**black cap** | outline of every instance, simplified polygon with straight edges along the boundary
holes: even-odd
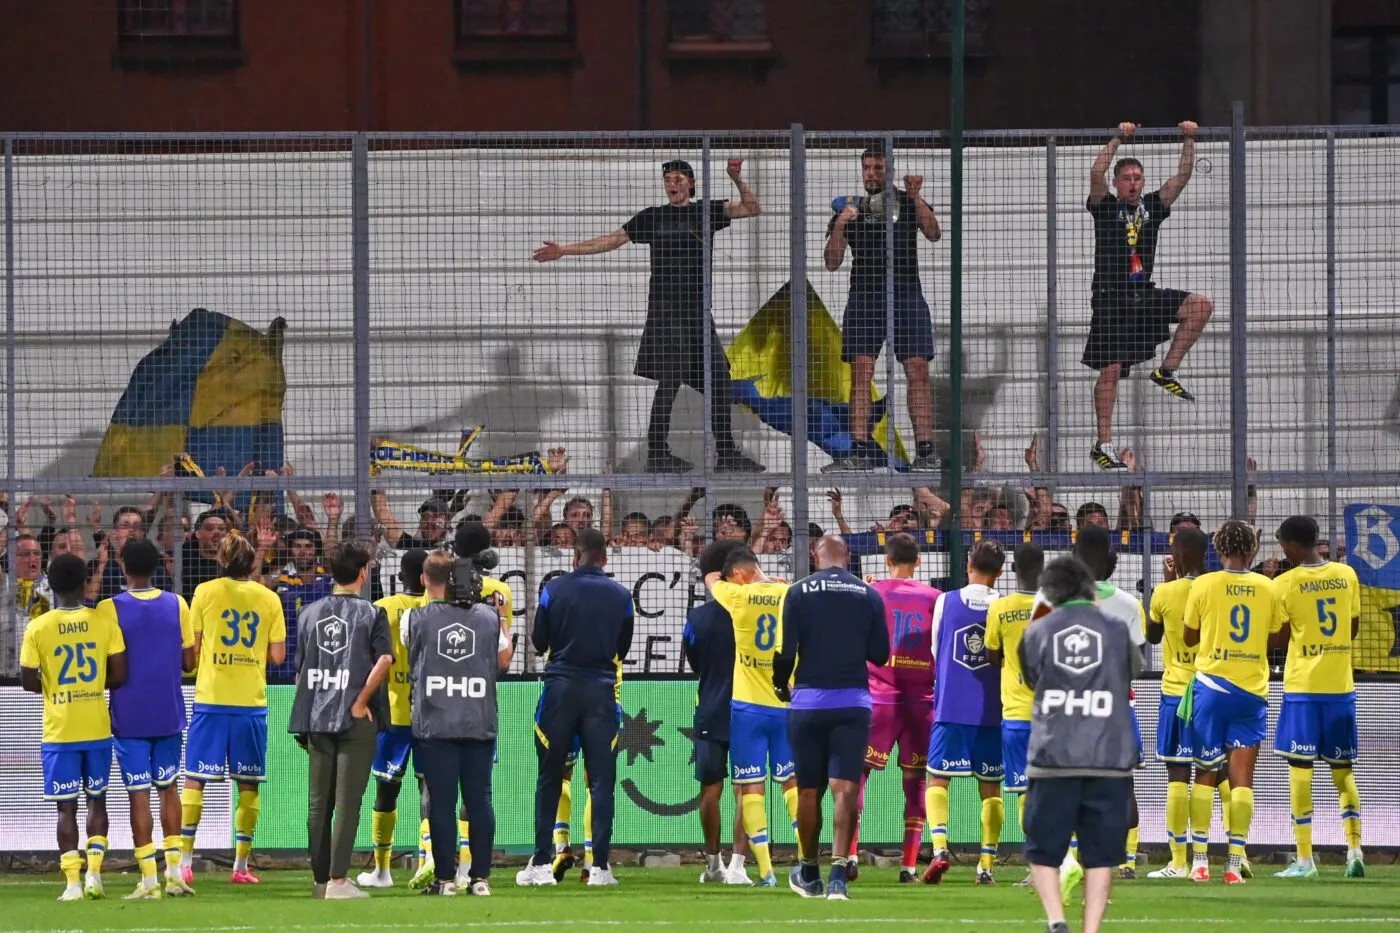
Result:
[[[694,182],[695,178],[694,172],[692,167],[687,161],[681,160],[670,160],[662,164],[662,174],[665,175],[674,172],[678,172],[684,175]]]
[[[418,512],[421,515],[430,512],[446,515],[451,515],[450,505],[442,499],[436,498],[430,498],[419,507]]]
[[[1192,523],[1198,528],[1202,527],[1199,519],[1195,514],[1187,511],[1180,511],[1173,515],[1170,522],[1170,530],[1173,531],[1182,523]]]

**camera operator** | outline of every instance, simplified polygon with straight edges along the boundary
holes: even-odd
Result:
[[[468,523],[457,531],[457,558],[440,550],[429,555],[422,572],[428,604],[406,612],[400,634],[409,652],[416,767],[425,777],[429,799],[429,822],[436,878],[422,893],[447,896],[456,893],[454,846],[459,791],[471,827],[469,893],[480,896],[490,896],[489,878],[496,825],[491,796],[493,762],[498,725],[496,684],[499,673],[508,667],[512,652],[508,634],[502,627],[496,608],[484,600],[482,567],[494,566],[494,552],[474,546],[490,536],[476,523]]]

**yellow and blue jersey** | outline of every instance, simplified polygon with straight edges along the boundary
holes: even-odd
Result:
[[[1272,580],[1255,572],[1223,570],[1202,575],[1191,583],[1183,626],[1200,631],[1195,671],[1198,677],[1217,679],[1255,696],[1266,699],[1268,690],[1267,646],[1270,635],[1281,630],[1284,620],[1284,608]]]
[[[195,634],[201,641],[196,683],[195,709],[222,712],[266,709],[266,675],[269,645],[286,642],[286,625],[281,601],[276,593],[257,582],[222,577],[198,585],[191,606],[191,616]]]
[[[727,610],[733,623],[735,647],[734,685],[732,703],[737,708],[752,706],[785,709],[787,705],[777,697],[772,680],[773,659],[781,647],[781,628],[782,606],[788,587],[784,583],[768,582],[739,585],[720,580],[711,589],[716,601]]]
[[[994,600],[988,610],[985,643],[988,649],[1001,652],[1002,663],[1000,688],[1003,720],[1030,721],[1033,702],[1033,691],[1025,682],[1020,662],[1019,644],[1030,621],[1036,594],[1018,591]]]
[[[385,610],[389,622],[393,652],[393,660],[388,681],[390,712],[390,726],[411,727],[411,680],[409,664],[408,649],[401,636],[401,620],[406,610],[423,606],[427,600],[426,595],[402,593],[377,600],[373,605]]]
[[[49,610],[29,623],[23,635],[20,658],[21,666],[39,671],[44,703],[42,743],[46,746],[86,743],[110,739],[112,733],[109,711],[105,694],[108,657],[125,652],[125,642],[114,616],[86,607]]]
[[[1274,583],[1282,601],[1285,619],[1291,628],[1285,669],[1284,690],[1286,694],[1344,695],[1354,692],[1352,645],[1352,620],[1361,614],[1360,584],[1355,570],[1342,563],[1325,562],[1314,565],[1301,565],[1278,576]]]
[[[1162,641],[1163,670],[1160,693],[1167,696],[1181,697],[1195,675],[1198,646],[1187,646],[1184,640],[1184,626],[1187,604],[1195,577],[1182,577],[1159,585],[1153,589],[1150,613],[1151,623],[1163,626],[1164,633]]]

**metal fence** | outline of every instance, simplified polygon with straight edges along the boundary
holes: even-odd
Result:
[[[1177,372],[1195,403],[1170,396],[1147,378],[1171,343],[1119,383],[1110,442],[1132,469],[1103,473],[1093,464],[1095,372],[1080,363],[1090,329],[1095,227],[1085,202],[1104,130],[968,133],[957,184],[948,137],[939,133],[439,134],[8,135],[4,137],[5,468],[8,585],[0,673],[12,674],[23,618],[45,604],[42,561],[66,549],[93,559],[107,590],[122,585],[113,550],[130,533],[116,507],[132,504],[169,553],[167,572],[187,593],[201,578],[224,525],[264,541],[268,583],[307,599],[316,556],[297,555],[294,530],[314,529],[316,548],[345,533],[380,539],[379,590],[393,590],[399,544],[438,542],[462,516],[479,515],[494,529],[523,634],[539,586],[564,569],[575,530],[594,523],[615,540],[614,573],[634,589],[642,620],[631,666],[637,673],[679,673],[683,614],[697,600],[692,558],[706,537],[745,534],[785,574],[801,576],[811,534],[842,530],[868,573],[880,573],[883,533],[912,527],[924,534],[928,578],[955,582],[961,548],[976,535],[1065,549],[1077,524],[1103,519],[1122,532],[1118,581],[1150,598],[1176,513],[1193,512],[1208,530],[1229,515],[1253,515],[1265,534],[1294,512],[1314,514],[1337,546],[1347,505],[1392,503],[1400,489],[1400,348],[1394,323],[1400,243],[1393,235],[1398,127],[1247,129],[1239,112],[1234,126],[1202,128],[1184,161],[1182,131],[1141,129],[1114,156],[1140,159],[1149,192],[1188,167],[1191,172],[1157,242],[1155,282],[1209,297],[1214,311]],[[1400,668],[1394,611],[1378,596],[1362,630],[1366,667]],[[847,202],[856,205],[847,251],[834,271],[828,233]],[[1384,521],[1362,527],[1369,562],[1388,567]],[[671,159],[689,163],[697,206],[662,171]],[[864,441],[881,445],[870,470],[843,460]],[[939,237],[903,194],[912,184],[931,208]],[[886,183],[865,177],[869,148],[883,150]],[[930,441],[939,467],[909,470]],[[216,500],[234,512],[198,523]],[[851,416],[869,402],[869,434]]]

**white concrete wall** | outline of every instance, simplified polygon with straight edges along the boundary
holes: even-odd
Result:
[[[200,305],[263,327],[278,314],[288,319],[286,426],[289,456],[303,474],[351,470],[351,237],[349,156],[292,154],[19,158],[15,165],[20,472],[83,476],[129,373],[173,319]],[[651,386],[629,376],[645,307],[647,252],[640,247],[537,267],[529,251],[543,239],[577,240],[615,229],[636,210],[662,200],[658,162],[678,154],[699,165],[699,153],[556,150],[442,150],[376,153],[371,166],[373,429],[403,440],[449,447],[462,425],[484,421],[487,452],[565,444],[577,471],[597,471],[614,455],[625,470],[644,429]],[[1248,149],[1251,451],[1266,469],[1325,466],[1325,162],[1321,139],[1252,142]],[[1046,424],[1046,158],[1043,148],[1006,146],[967,150],[965,308],[969,375],[987,397],[969,400],[968,420],[980,427],[993,471],[1019,470],[1025,441]],[[1396,233],[1397,145],[1391,140],[1347,140],[1337,150],[1337,382],[1340,467],[1393,467],[1398,448],[1390,406],[1400,378],[1395,325],[1400,248]],[[1139,376],[1121,394],[1117,433],[1154,469],[1226,468],[1228,444],[1228,152],[1221,142],[1202,142],[1196,174],[1162,233],[1156,280],[1215,298],[1218,313],[1181,375],[1201,400],[1193,407],[1169,398]],[[1093,147],[1059,146],[1056,200],[1062,469],[1088,470],[1091,373],[1078,364],[1087,325],[1092,226],[1082,206]],[[712,163],[714,193],[731,194],[723,159],[741,156],[766,213],[718,235],[714,314],[727,340],[789,276],[787,153],[716,149]],[[810,280],[839,320],[848,272],[825,273],[819,258],[831,197],[860,189],[856,151],[809,150],[806,252]],[[946,240],[919,247],[924,283],[946,357],[949,251]],[[948,152],[901,152],[900,161],[926,177],[924,193],[947,224]],[[743,419],[744,442],[775,470],[788,466],[786,439]],[[1145,162],[1151,185],[1174,169],[1177,146],[1165,144],[1126,147]],[[678,428],[699,429],[700,400],[687,394]],[[1207,514],[1227,498],[1223,489],[1188,503]],[[609,372],[618,407],[615,440],[608,435]],[[854,511],[886,511],[895,497],[873,497]],[[698,436],[675,437],[682,453],[698,454]],[[1005,332],[1006,368],[998,372],[997,332]],[[934,365],[946,388],[946,358]]]

